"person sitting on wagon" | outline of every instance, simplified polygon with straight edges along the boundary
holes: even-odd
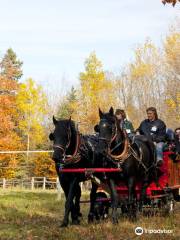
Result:
[[[172,159],[174,163],[175,162],[180,161],[180,127],[178,128],[176,128],[174,132],[174,139],[171,145],[169,145],[169,150],[171,153],[169,155],[170,159]]]
[[[121,129],[125,129],[125,130],[129,137],[134,131],[134,128],[132,124],[129,120],[127,120],[125,111],[122,109],[116,109],[116,110],[115,114],[117,118],[120,122],[120,125]]]
[[[160,119],[159,120],[156,108],[152,107],[150,107],[146,109],[147,117],[147,119],[143,120],[137,130],[141,135],[145,135],[149,140],[154,142],[156,148],[157,162],[157,166],[161,166],[163,163],[163,150],[164,144],[166,140],[166,126],[164,122]]]
[[[166,143],[165,143],[163,151],[175,151],[173,150],[175,146],[174,141],[174,133],[173,129],[169,128],[166,128]]]
[[[174,139],[175,143],[175,151],[177,155],[179,154],[180,156],[180,127],[179,127],[175,129]]]

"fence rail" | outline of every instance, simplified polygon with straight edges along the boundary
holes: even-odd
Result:
[[[48,189],[56,189],[60,192],[62,192],[61,185],[60,187],[59,179],[57,178],[38,177],[30,177],[32,178],[16,179],[17,178],[12,179],[0,178],[0,189],[12,189],[18,187],[18,188],[34,190],[35,189],[47,190]],[[88,181],[84,183],[81,183],[81,187],[82,191],[85,191],[90,189],[90,184]]]
[[[17,187],[31,189],[44,189],[42,190],[49,189],[57,189],[58,187],[59,182],[58,178],[54,178],[38,177],[31,177],[33,178],[21,179],[11,179],[1,178],[0,181],[0,188],[4,188],[2,189]]]

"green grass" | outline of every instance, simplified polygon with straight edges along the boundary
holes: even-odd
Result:
[[[151,239],[163,239],[176,240],[180,239],[180,205],[177,205],[175,214],[169,217],[164,218],[159,216],[149,218],[140,216],[136,223],[129,222],[126,218],[120,217],[118,225],[113,226],[110,219],[102,223],[97,223],[90,226],[87,222],[88,204],[82,204],[81,208],[83,214],[83,218],[80,226],[70,226],[64,229],[59,227],[64,213],[64,200],[59,200],[56,191],[47,191],[43,192],[39,191],[30,192],[32,191],[8,190],[0,190],[0,240],[8,239],[19,240],[21,239],[26,240],[36,239],[45,240],[43,239],[52,240],[58,239],[61,240],[112,240]],[[137,225],[148,229],[173,229],[173,234],[144,234],[140,236],[135,235],[134,230]],[[82,197],[87,198],[87,195]]]

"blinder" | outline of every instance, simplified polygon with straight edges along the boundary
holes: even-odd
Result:
[[[100,126],[99,126],[100,124],[103,125],[108,128],[111,129],[112,133],[111,139],[110,142],[111,142],[116,138],[117,134],[117,127],[116,122],[111,124],[110,125],[106,119],[101,119],[99,125],[97,125],[93,128],[97,128],[97,129],[100,133]],[[108,141],[106,138],[100,137],[98,138],[101,140]]]
[[[51,133],[49,134],[49,138],[52,142],[54,140],[54,136],[53,133]]]
[[[94,130],[97,134],[98,133],[100,132],[100,128],[98,124],[94,126]]]

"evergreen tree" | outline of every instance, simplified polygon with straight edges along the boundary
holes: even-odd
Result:
[[[9,80],[19,80],[22,76],[23,75],[22,68],[23,62],[18,59],[17,58],[16,54],[11,48],[9,49],[8,49],[0,64],[1,68],[1,75],[6,77]]]
[[[60,104],[57,114],[58,117],[61,118],[68,118],[73,115],[74,112],[76,107],[77,99],[76,91],[74,87],[72,86],[71,90],[67,93],[67,95]]]

